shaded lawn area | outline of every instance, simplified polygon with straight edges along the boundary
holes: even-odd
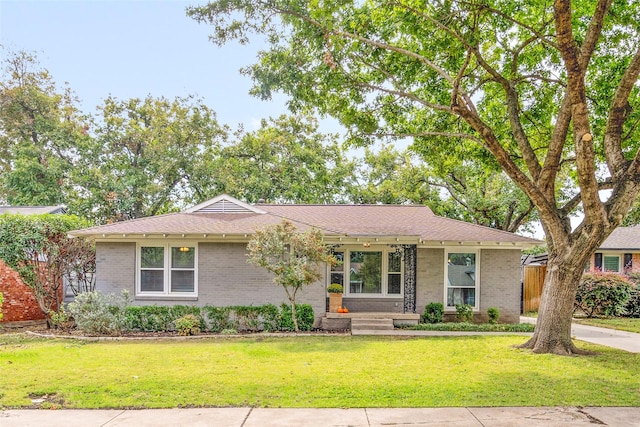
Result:
[[[602,327],[631,332],[640,333],[640,318],[629,318],[625,317],[607,318],[596,318],[574,317],[573,321],[576,323],[592,326]]]
[[[640,355],[586,344],[580,347],[599,351],[598,356],[566,357],[534,354],[511,346],[525,342],[522,336],[443,337],[411,338],[324,336],[227,338],[177,341],[142,341],[86,342],[56,339],[47,340],[0,334],[0,407],[26,407],[32,405],[29,397],[46,395],[60,406],[70,408],[150,408],[188,406],[351,407],[394,407],[590,405],[605,406],[640,406]]]

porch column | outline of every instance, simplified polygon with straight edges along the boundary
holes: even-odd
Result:
[[[403,245],[404,273],[404,313],[416,313],[416,274],[417,268],[416,264],[417,256],[417,245]]]

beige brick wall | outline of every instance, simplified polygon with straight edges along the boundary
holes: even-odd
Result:
[[[284,302],[288,302],[284,289],[274,284],[271,276],[264,270],[246,263],[246,245],[239,243],[198,243],[198,298],[142,297],[135,297],[135,284],[136,274],[135,267],[136,243],[97,243],[97,267],[96,288],[105,293],[117,293],[126,288],[135,299],[134,303],[138,305],[212,305],[218,306],[241,305],[260,305],[268,303],[279,305]],[[324,269],[321,280],[302,289],[296,296],[296,302],[311,304],[318,321],[325,311],[326,301]]]
[[[272,282],[271,276],[262,269],[246,263],[246,245],[238,243],[199,243],[198,248],[198,297],[181,299],[169,298],[136,298],[135,303],[141,305],[158,304],[211,305],[215,306],[277,304],[287,301],[284,290]],[[486,309],[494,306],[499,308],[502,322],[517,322],[520,308],[520,250],[482,250],[480,257],[480,312],[476,315],[486,319]],[[121,289],[127,289],[135,296],[135,267],[136,243],[97,243],[97,290],[108,293],[119,293]],[[434,302],[444,302],[444,263],[445,249],[421,249],[417,253],[417,269],[416,312],[422,314],[427,303]],[[402,299],[387,299],[345,298],[344,303],[351,311],[403,311]],[[326,308],[325,278],[299,291],[297,302],[311,304],[318,320],[324,313]]]
[[[521,278],[520,263],[521,251],[516,249],[512,250],[486,250],[481,250],[480,289],[480,315],[483,319],[487,319],[487,308],[496,306],[500,312],[500,322],[509,323],[519,323],[521,291]]]
[[[279,305],[283,302],[288,302],[284,289],[274,284],[272,280],[272,276],[263,269],[247,263],[247,253],[245,244],[235,243],[200,243],[199,248],[199,304],[220,306],[235,305],[258,305],[271,303]],[[295,301],[312,305],[316,315],[325,313],[326,301],[324,270],[321,280],[306,287],[299,291]]]
[[[136,247],[135,243],[104,243],[98,242],[96,245],[96,289],[104,293],[111,293],[118,294],[125,289],[129,291],[132,297],[134,296],[135,286],[135,267]]]
[[[417,273],[416,278],[417,282],[416,299],[416,313],[422,314],[427,304],[434,302],[439,302],[444,303],[444,249],[418,249],[417,254]]]
[[[487,320],[486,310],[490,307],[499,307],[502,322],[519,322],[520,306],[520,250],[492,250],[482,249],[480,253],[480,310],[474,315],[479,320]],[[436,248],[418,249],[417,268],[417,279],[416,312],[422,314],[427,304],[433,302],[445,303],[444,296],[444,263],[445,249]]]

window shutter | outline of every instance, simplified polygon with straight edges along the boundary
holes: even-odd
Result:
[[[602,270],[602,265],[603,257],[602,253],[595,253],[594,256],[594,265],[596,270]]]
[[[626,253],[625,252],[624,257],[623,271],[631,270],[632,268],[632,254],[630,253]]]

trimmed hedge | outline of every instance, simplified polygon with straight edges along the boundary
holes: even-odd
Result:
[[[296,304],[296,312],[299,330],[302,331],[309,331],[312,329],[314,321],[314,315],[313,308],[307,304]],[[280,330],[289,331],[294,331],[293,316],[292,317],[291,305],[283,303],[280,308]]]
[[[176,331],[175,321],[180,318],[188,314],[194,315],[200,319],[202,327],[202,317],[200,307],[178,305],[172,306],[161,306],[154,305],[150,306],[128,306],[125,311],[126,323],[127,330],[135,330],[147,332]]]
[[[200,322],[200,329],[204,331],[219,333],[226,330],[231,330],[255,332],[260,331],[272,332],[279,331],[293,331],[293,324],[290,305],[284,304],[279,308],[272,304],[268,304],[260,306],[232,306],[224,307],[206,306],[202,307],[177,305],[173,306],[130,306],[126,308],[126,329],[148,332],[159,332],[176,331],[176,321],[187,315],[195,316]],[[315,317],[312,306],[305,304],[298,304],[296,307],[299,326],[300,330],[308,331],[312,329]]]

